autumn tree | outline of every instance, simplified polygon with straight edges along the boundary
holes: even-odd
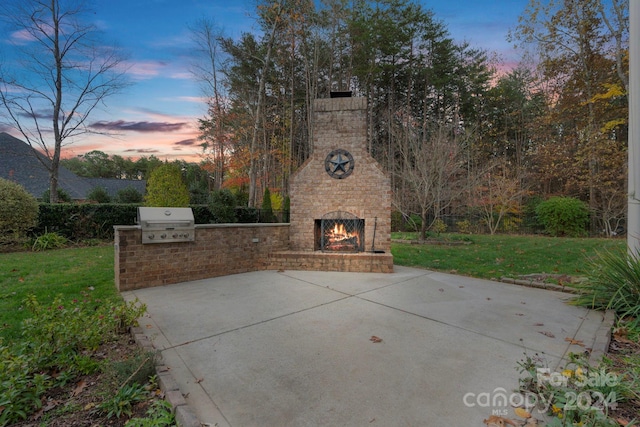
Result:
[[[22,1],[3,2],[0,6],[0,13],[9,26],[5,28],[13,37],[9,48],[12,54],[10,61],[4,61],[0,69],[0,100],[9,126],[21,134],[32,149],[42,151],[47,158],[38,157],[50,173],[50,202],[57,202],[58,174],[62,148],[79,136],[91,132],[87,122],[96,108],[110,96],[122,90],[125,85],[123,59],[118,50],[104,43],[96,25],[92,23],[89,12],[84,3],[64,0],[26,0]]]
[[[601,0],[572,0],[552,1],[530,0],[514,34],[514,40],[534,48],[539,61],[541,79],[547,87],[548,111],[544,118],[538,122],[540,132],[535,142],[537,153],[536,162],[540,171],[540,181],[554,177],[557,186],[548,189],[551,193],[575,196],[587,201],[593,218],[605,229],[611,221],[611,191],[617,194],[615,198],[622,200],[625,196],[624,174],[618,174],[625,169],[626,149],[626,123],[621,118],[626,117],[626,73],[624,62],[626,32],[624,20],[626,4],[620,1],[612,1],[613,15],[607,12]]]

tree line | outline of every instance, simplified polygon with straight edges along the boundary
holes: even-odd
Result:
[[[394,195],[394,208],[405,215],[417,214],[422,217],[423,231],[443,214],[479,213],[493,232],[506,216],[520,212],[527,203],[559,195],[577,198],[588,204],[593,227],[610,233],[623,222],[626,208],[626,167],[628,100],[628,2],[623,0],[530,0],[509,35],[525,58],[515,69],[505,70],[493,53],[453,39],[444,22],[417,0],[271,0],[258,2],[255,13],[259,29],[231,39],[216,27],[215,17],[204,18],[190,27],[196,56],[191,69],[207,97],[208,114],[198,122],[205,156],[193,180],[205,192],[227,188],[246,195],[247,205],[257,206],[265,189],[286,197],[290,175],[311,155],[313,135],[313,99],[328,97],[331,91],[350,91],[369,100],[367,150],[390,174]],[[12,21],[17,29],[28,29],[46,48],[58,73],[40,72],[45,87],[53,90],[43,101],[60,108],[53,113],[54,151],[46,151],[52,162],[52,187],[63,140],[89,131],[84,123],[98,101],[124,87],[117,69],[118,57],[89,44],[82,45],[95,67],[84,70],[64,62],[68,58],[54,54],[62,47],[73,51],[76,42],[95,28],[72,21],[74,25],[56,26],[57,20],[77,16],[57,8],[63,1],[30,0],[19,4],[21,10],[3,10],[19,17],[44,11],[54,19]],[[0,73],[0,101],[23,134],[42,144],[38,126],[29,129],[25,122],[52,118],[32,108],[33,99],[46,93],[40,89],[31,92],[9,73]],[[140,177],[149,171],[141,163],[112,158],[114,177]],[[96,169],[103,154],[93,152],[67,164],[93,162]],[[95,87],[64,84],[79,80],[83,70]],[[48,64],[31,53],[35,69]],[[63,36],[58,42],[47,35],[59,33]]]
[[[244,34],[235,41],[216,31],[214,21],[204,19],[191,29],[202,56],[194,74],[209,93],[209,115],[200,122],[201,136],[210,157],[207,166],[216,175],[216,184],[246,188],[251,205],[264,187],[286,194],[289,176],[310,155],[313,127],[312,100],[328,96],[331,91],[349,91],[369,99],[368,150],[391,175],[395,208],[405,214],[419,214],[426,229],[428,217],[434,220],[447,213],[480,213],[493,232],[505,215],[521,212],[526,202],[558,195],[578,198],[589,205],[593,227],[612,233],[624,219],[626,208],[626,166],[628,66],[628,2],[621,0],[530,0],[510,34],[510,39],[527,58],[513,70],[504,71],[488,51],[454,41],[443,22],[416,0],[349,1],[325,0],[319,3],[303,0],[282,0],[259,4],[256,10],[261,32]]]

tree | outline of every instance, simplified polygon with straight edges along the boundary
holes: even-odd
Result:
[[[97,27],[89,21],[89,11],[82,2],[67,0],[25,0],[4,2],[0,6],[0,14],[9,24],[9,30],[24,36],[11,45],[14,61],[10,62],[4,61],[0,70],[0,103],[5,111],[9,125],[23,136],[25,141],[35,150],[41,150],[46,156],[41,161],[50,173],[50,202],[57,202],[58,174],[62,148],[76,137],[91,132],[87,122],[94,110],[110,96],[122,90],[126,84],[122,57],[117,49],[102,42]]]
[[[426,236],[426,232],[430,225],[428,221],[429,214],[433,215],[434,220],[439,218],[442,211],[460,198],[465,188],[461,178],[464,168],[464,159],[459,142],[452,135],[450,129],[445,126],[438,126],[423,135],[415,133],[404,138],[398,148],[401,159],[398,172],[403,178],[404,189],[396,189],[396,205],[400,206],[412,204],[417,207],[421,220],[421,235],[423,240]],[[404,196],[409,200],[397,200]]]
[[[603,0],[530,0],[513,35],[514,40],[533,47],[539,58],[539,71],[547,89],[548,111],[538,123],[539,134],[533,138],[536,145],[536,161],[541,182],[553,179],[554,185],[547,188],[550,193],[572,195],[588,201],[593,226],[599,225],[606,229],[619,209],[615,207],[625,196],[624,167],[627,126],[627,107],[625,90],[628,86],[627,70],[624,61],[628,31],[626,20],[626,2],[615,0],[611,2],[611,11],[605,11]],[[610,191],[617,193],[612,199]]]
[[[145,206],[156,207],[188,207],[190,198],[188,189],[184,181],[180,168],[175,164],[164,164],[153,171],[147,183],[147,192],[144,199]]]
[[[485,223],[489,229],[490,234],[495,234],[502,222],[508,214],[519,214],[521,210],[522,200],[527,193],[526,189],[521,188],[520,184],[520,180],[516,177],[508,175],[506,167],[500,167],[496,166],[486,168],[481,172],[476,185],[473,189],[471,205],[478,208]]]

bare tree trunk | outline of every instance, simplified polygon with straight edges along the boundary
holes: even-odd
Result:
[[[267,51],[260,76],[258,94],[256,105],[250,150],[249,183],[249,194],[248,207],[255,207],[257,198],[257,161],[256,157],[258,142],[258,136],[262,115],[264,94],[268,69],[272,51],[273,44],[280,19],[281,9],[281,3],[278,1],[276,12],[267,44]]]

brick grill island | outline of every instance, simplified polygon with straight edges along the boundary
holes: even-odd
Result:
[[[299,269],[362,272],[393,272],[393,258],[390,252],[391,238],[391,191],[390,180],[379,165],[367,152],[367,98],[337,97],[316,100],[314,106],[314,123],[313,154],[290,178],[290,250],[271,254],[272,264],[284,269]]]

